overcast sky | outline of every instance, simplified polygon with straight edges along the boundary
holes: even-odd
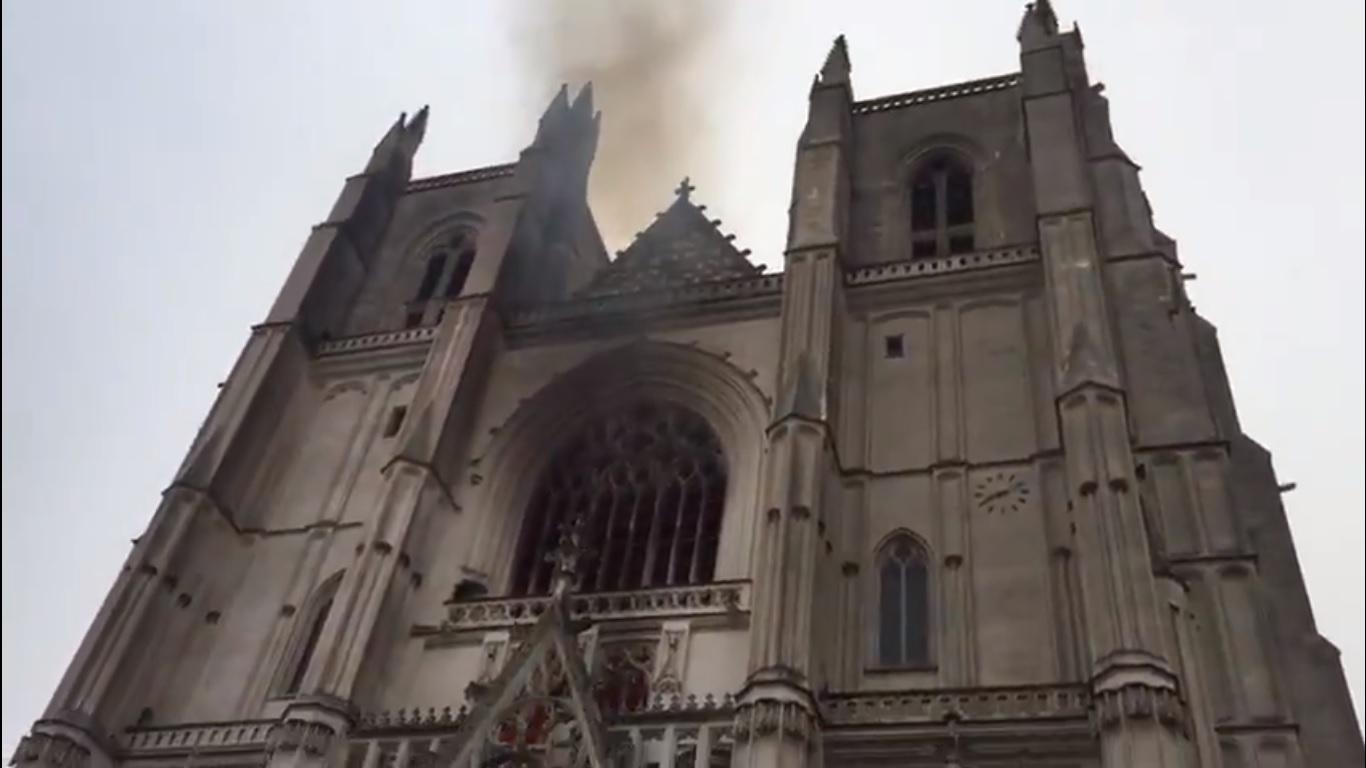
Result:
[[[400,111],[431,103],[433,117],[415,171],[426,175],[514,160],[556,84],[526,65],[523,2],[77,2],[35,0],[3,4],[3,733],[4,757],[42,709],[129,549],[129,539],[140,534],[254,322],[261,321],[311,225],[323,219],[345,176],[360,171],[375,140]],[[1340,648],[1360,713],[1363,667],[1363,7],[1361,0],[1087,0],[1057,0],[1063,24],[1081,23],[1091,77],[1106,83],[1118,141],[1140,165],[1158,224],[1179,242],[1198,310],[1217,324],[1244,428],[1272,451],[1282,480],[1299,483],[1286,502],[1321,631]],[[1012,0],[813,2],[749,0],[721,18],[708,60],[683,76],[700,98],[679,119],[705,141],[694,193],[759,260],[780,269],[794,143],[803,122],[808,87],[835,33],[848,35],[858,98],[1015,71],[1020,4]],[[640,151],[639,164],[660,170],[652,195],[663,209],[680,175],[668,151]]]

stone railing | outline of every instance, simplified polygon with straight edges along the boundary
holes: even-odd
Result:
[[[511,163],[468,170],[413,180],[408,183],[406,190],[409,193],[511,176],[515,171],[517,164]]]
[[[750,611],[750,586],[748,581],[729,581],[704,584],[628,591],[578,594],[571,597],[571,614],[573,618],[590,620],[595,622],[628,619],[741,614]],[[483,599],[448,603],[448,617],[439,628],[429,628],[427,634],[533,624],[548,607],[549,597],[539,597]]]
[[[143,756],[220,752],[250,752],[264,749],[276,721],[270,720],[189,724],[174,726],[158,726],[130,729],[118,738],[120,748],[126,755]]]
[[[595,315],[630,312],[667,308],[681,305],[782,294],[783,274],[776,273],[730,280],[686,284],[659,291],[648,291],[575,299],[558,303],[521,309],[513,313],[510,324],[515,328],[576,319]]]
[[[607,739],[614,766],[673,768],[706,768],[713,765],[728,765],[733,748],[731,709],[717,709],[708,711],[695,710],[692,717],[672,718],[658,722],[634,721],[607,724]],[[347,745],[346,764],[351,765],[397,768],[446,768],[439,757],[455,746],[450,740],[455,734],[455,727],[448,726],[440,732],[404,733],[392,728],[372,729],[364,718]]]
[[[922,259],[881,263],[854,269],[846,272],[846,283],[853,286],[895,281],[919,277],[984,269],[994,267],[1026,263],[1039,260],[1039,252],[1033,245],[963,254],[934,259]]]
[[[363,713],[359,718],[356,725],[356,734],[371,735],[395,732],[412,733],[437,732],[454,732],[462,723],[468,712],[468,708],[464,706],[455,707],[447,706],[440,709],[434,707],[390,710]]]
[[[694,716],[710,719],[723,715],[733,714],[735,707],[735,700],[732,694],[726,693],[719,697],[714,694],[706,694],[700,697],[695,694],[657,694],[651,697],[645,706],[629,712],[607,712],[618,722],[625,722],[637,719],[650,719],[663,718],[672,720]]]
[[[468,706],[457,707],[397,709],[362,714],[357,722],[355,734],[360,737],[400,733],[439,735],[452,733],[460,727],[468,713]],[[638,719],[652,720],[661,718],[675,720],[718,719],[733,713],[736,703],[731,693],[697,695],[668,694],[656,693],[641,708],[626,712],[603,710],[603,714],[610,719],[609,727],[617,727],[624,723]]]
[[[437,326],[426,326],[422,327],[356,336],[322,342],[317,347],[317,356],[335,355],[386,348],[428,343],[435,338]]]
[[[1016,86],[1020,83],[1021,77],[1019,73],[1010,74],[893,95],[865,101],[855,102],[852,107],[852,111],[855,115],[879,112],[932,102],[1002,90]]]
[[[827,722],[832,725],[941,723],[950,718],[963,722],[1058,719],[1087,720],[1091,701],[1086,687],[1079,686],[1034,686],[886,692],[863,692],[851,694],[835,694],[821,700],[821,706]]]

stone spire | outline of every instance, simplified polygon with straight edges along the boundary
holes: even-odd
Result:
[[[400,150],[410,159],[414,156],[424,138],[429,115],[429,105],[424,105],[406,125],[400,143]]]
[[[1039,1],[1027,4],[1017,34],[1017,39],[1024,48],[1028,49],[1043,43],[1059,33],[1058,21],[1050,0],[1037,0]]]
[[[401,113],[374,148],[372,155],[365,169],[365,173],[383,173],[401,166],[406,172],[425,134],[429,107],[425,106],[409,121],[406,113]]]
[[[845,37],[841,34],[835,40],[828,54],[820,73],[819,81],[822,85],[849,84],[850,80],[851,68]]]
[[[559,129],[570,111],[570,102],[568,94],[568,84],[562,84],[560,88],[550,102],[540,118],[534,144],[540,144]]]
[[[581,117],[586,117],[594,115],[593,100],[593,86],[591,82],[587,82],[574,99],[570,108],[570,111]]]

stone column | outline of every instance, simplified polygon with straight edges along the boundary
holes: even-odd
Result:
[[[773,424],[769,427],[766,473],[753,574],[754,588],[750,673],[738,699],[733,765],[748,767],[819,765],[819,718],[813,693],[823,681],[816,680],[816,654],[832,652],[815,642],[816,570],[831,525],[840,510],[826,509],[825,484],[835,471],[831,447],[836,434],[829,424],[838,361],[833,360],[844,309],[842,251],[847,226],[848,194],[847,148],[851,116],[850,69],[843,38],[837,39],[811,92],[809,117],[798,147],[783,299],[781,364]]]
[[[1074,101],[1088,88],[1078,32],[1060,33],[1049,2],[1031,4],[1020,27],[1024,109],[1038,214],[1038,228],[1052,330],[1058,419],[1064,452],[1066,494],[1075,527],[1074,539],[1087,647],[1084,661],[1093,691],[1096,723],[1101,735],[1102,763],[1106,768],[1195,765],[1179,681],[1165,651],[1165,608],[1153,571],[1128,428],[1129,419],[1096,241],[1092,191],[1085,164],[1086,152]]]

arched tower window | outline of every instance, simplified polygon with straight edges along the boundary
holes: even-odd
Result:
[[[580,569],[580,591],[597,591],[708,582],[713,578],[727,482],[726,463],[719,440],[709,425],[695,413],[677,406],[649,401],[616,407],[560,449],[540,478],[523,523],[513,574],[512,592],[519,595],[542,594],[549,590],[553,566],[546,560],[566,522],[583,517],[590,554]]]
[[[287,655],[279,691],[283,695],[293,695],[300,692],[303,682],[317,649],[323,629],[329,616],[342,575],[340,571],[318,587],[308,601],[304,612],[296,626],[294,639]]]
[[[911,535],[902,533],[886,543],[878,553],[878,632],[876,638],[876,656],[879,666],[892,667],[923,666],[929,664],[929,557],[924,547]]]
[[[459,248],[455,251],[454,261],[451,273],[447,281],[444,295],[448,298],[457,298],[462,292],[472,266],[475,254],[475,249],[472,242],[468,240],[463,240],[458,243]]]
[[[912,178],[911,187],[911,223],[912,257],[917,258],[930,258],[970,252],[975,248],[972,173],[970,168],[956,157],[946,154],[936,156],[921,165]]]
[[[474,233],[463,230],[440,242],[428,255],[425,270],[413,299],[409,302],[404,326],[410,328],[439,321],[441,314],[440,302],[434,302],[433,299],[454,299],[460,296],[472,267],[476,252]]]
[[[416,297],[416,301],[423,302],[431,299],[437,284],[445,270],[447,258],[445,252],[436,252],[428,260],[426,269]]]

